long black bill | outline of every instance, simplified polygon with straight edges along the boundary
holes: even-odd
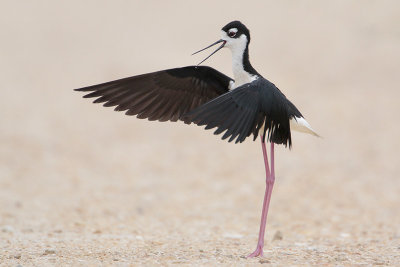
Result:
[[[221,39],[212,44],[192,54],[193,55],[205,50],[217,44],[222,42],[222,45],[216,49],[216,50],[203,60],[199,63],[196,65],[198,66],[209,58],[219,50],[224,47],[224,46],[226,43],[226,41]]]

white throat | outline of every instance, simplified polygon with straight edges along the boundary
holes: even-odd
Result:
[[[244,84],[249,83],[257,79],[259,76],[251,74],[244,70],[243,63],[243,58],[244,52],[246,48],[247,42],[247,37],[243,34],[238,38],[229,38],[223,30],[222,32],[224,41],[227,40],[225,47],[230,48],[232,55],[232,67],[235,83],[230,88],[233,89],[238,87]]]
[[[243,53],[237,53],[232,50],[232,68],[235,82],[234,87],[233,89],[247,83],[249,83],[257,79],[259,77],[256,75],[251,74],[244,70],[243,65]]]

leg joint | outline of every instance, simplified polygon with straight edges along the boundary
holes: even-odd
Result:
[[[275,181],[275,176],[269,175],[267,175],[266,179],[266,183],[269,185],[273,185]]]

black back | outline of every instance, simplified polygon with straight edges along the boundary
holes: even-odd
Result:
[[[205,129],[217,128],[214,134],[219,134],[225,132],[221,139],[229,138],[229,143],[235,139],[235,143],[242,142],[253,133],[255,141],[262,126],[265,125],[263,135],[264,141],[266,137],[268,141],[291,147],[291,133],[289,120],[295,116],[302,117],[299,111],[274,84],[259,76],[258,80],[245,84],[231,91],[220,96],[184,115],[182,119],[186,122],[193,122],[198,125],[206,125]]]

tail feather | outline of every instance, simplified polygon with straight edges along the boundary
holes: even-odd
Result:
[[[290,119],[290,126],[291,130],[306,133],[311,134],[315,136],[320,137],[311,127],[309,123],[302,117],[294,117]]]

